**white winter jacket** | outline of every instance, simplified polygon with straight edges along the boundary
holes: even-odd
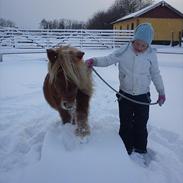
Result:
[[[150,86],[151,80],[152,80],[154,84],[159,95],[163,95],[165,94],[164,89],[162,78],[160,74],[156,53],[156,50],[149,47],[145,52],[136,54],[133,50],[132,43],[129,43],[125,48],[121,48],[115,51],[111,54],[107,56],[93,58],[94,62],[93,66],[103,67],[118,63],[119,72],[120,88],[120,89],[129,94],[133,95],[137,95],[144,94],[150,91]]]

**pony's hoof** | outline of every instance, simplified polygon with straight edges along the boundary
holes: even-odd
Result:
[[[90,135],[90,131],[89,128],[77,128],[75,131],[76,136],[84,137],[88,135]]]

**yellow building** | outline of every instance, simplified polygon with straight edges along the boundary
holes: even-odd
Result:
[[[182,37],[183,31],[183,14],[164,1],[161,1],[157,3],[149,6],[134,13],[128,15],[117,20],[112,23],[113,25],[113,29],[133,29],[138,25],[142,23],[147,22],[151,23],[154,29],[154,34],[155,32],[153,43],[162,44],[168,44],[172,43],[173,45],[179,43]]]

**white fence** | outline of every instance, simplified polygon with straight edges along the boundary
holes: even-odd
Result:
[[[60,45],[70,45],[75,47],[92,49],[93,48],[99,49],[112,48],[117,48],[126,43],[130,41],[133,37],[133,30],[98,30],[76,29],[21,29],[8,28],[4,29],[0,29],[0,61],[3,61],[3,54],[28,53],[34,53],[45,52],[45,49],[52,47],[56,47]]]
[[[24,49],[43,48],[56,47],[54,46],[69,44],[75,47],[86,48],[114,48],[119,47],[123,44],[127,43],[128,42],[132,39],[133,35],[133,30],[102,30],[72,29],[34,29],[36,30],[30,29],[0,29],[0,48],[11,48]]]

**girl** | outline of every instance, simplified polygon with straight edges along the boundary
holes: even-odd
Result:
[[[132,41],[123,49],[121,48],[115,51],[111,54],[107,56],[87,59],[86,63],[90,69],[93,66],[101,67],[105,67],[113,64],[118,63],[120,85],[119,88],[119,92],[126,96],[135,100],[143,102],[150,103],[150,84],[152,80],[159,95],[158,102],[160,106],[165,102],[165,94],[163,82],[161,77],[157,60],[156,51],[152,49],[151,44],[153,37],[154,32],[151,24],[147,23],[142,24],[138,25],[134,31],[134,37]],[[119,134],[126,148],[128,154],[130,155],[134,152],[139,153],[147,153],[147,139],[148,135],[147,128],[147,123],[149,116],[149,106],[140,104],[134,103],[128,100],[117,95],[118,98],[119,108],[120,125]]]

